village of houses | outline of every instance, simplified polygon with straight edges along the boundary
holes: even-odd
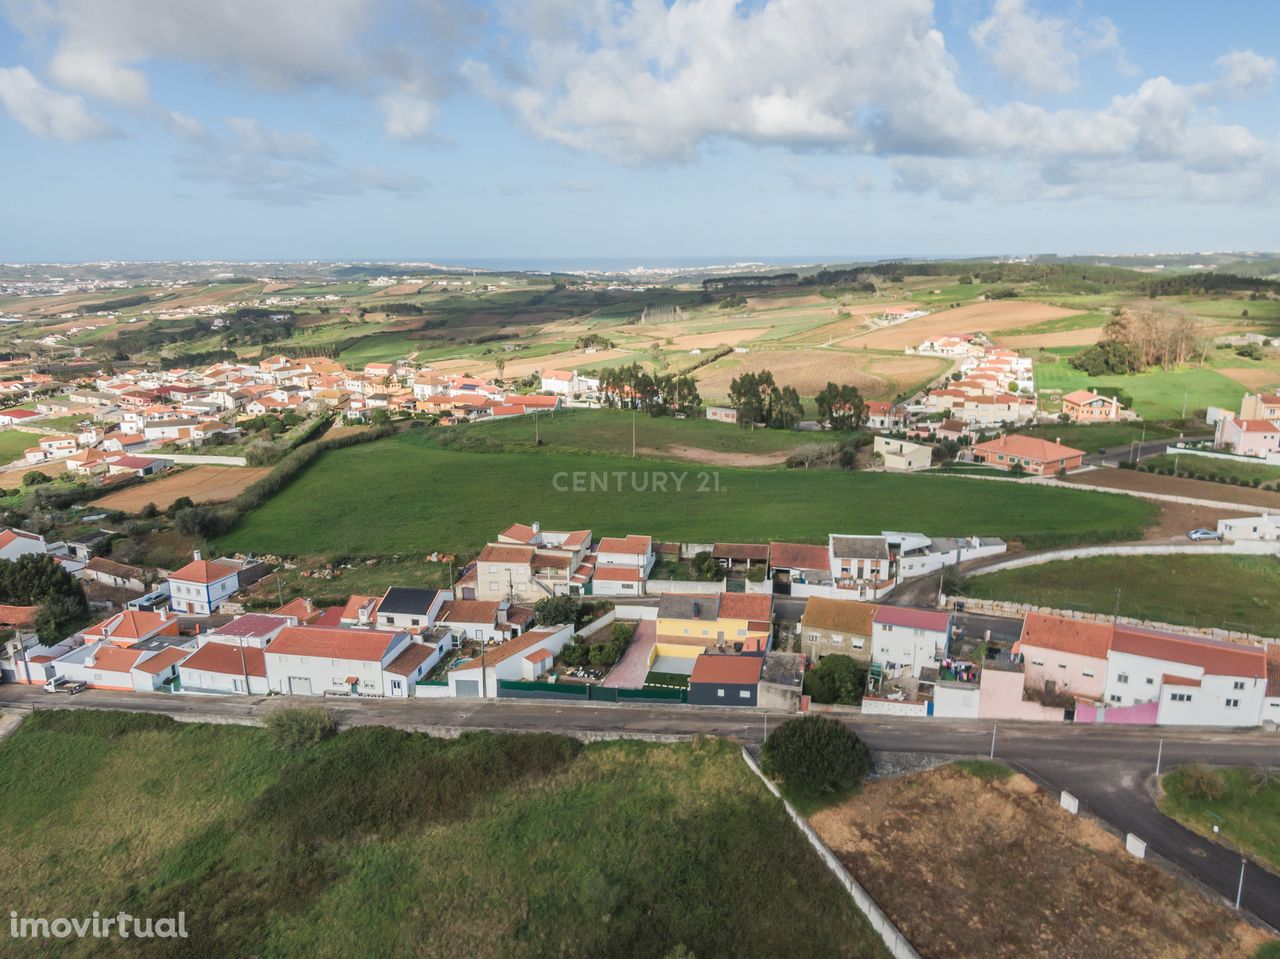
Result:
[[[418,698],[541,698],[804,709],[803,673],[829,655],[849,656],[867,665],[864,714],[1243,727],[1280,722],[1280,660],[1265,646],[1077,616],[1027,611],[1018,640],[1007,648],[962,633],[953,610],[907,608],[880,602],[901,583],[1007,549],[1001,540],[962,535],[951,540],[889,530],[878,536],[830,535],[827,544],[658,544],[645,534],[595,538],[590,530],[552,531],[517,523],[498,534],[447,590],[406,585],[325,609],[300,598],[269,612],[245,611],[243,590],[273,571],[254,559],[193,557],[186,566],[163,575],[94,556],[91,544],[57,542],[13,528],[0,533],[0,560],[44,552],[78,577],[133,594],[98,623],[51,647],[39,644],[34,608],[0,607],[8,639],[0,663],[3,678],[56,691],[89,688],[190,696],[218,694]],[[42,436],[24,457],[29,465],[61,460],[68,471],[104,477],[149,475],[174,465],[155,446],[200,448],[215,432],[235,432],[237,418],[326,410],[358,423],[377,411],[435,414],[443,424],[597,404],[599,382],[576,371],[543,371],[538,393],[517,394],[489,380],[417,370],[409,363],[373,363],[355,373],[328,359],[275,357],[253,364],[218,363],[204,370],[126,371],[61,386],[35,373],[0,386],[14,400],[42,393],[33,408],[0,410],[0,425],[38,432],[41,417],[82,415],[84,428],[75,435]],[[964,445],[963,459],[1001,470],[1047,476],[1081,468],[1086,453],[1056,442],[1006,431],[1040,418],[1030,361],[979,336],[944,336],[915,348],[956,362],[949,380],[908,404],[869,403],[869,422],[882,468],[909,472],[932,466],[931,442],[950,438]],[[1240,411],[1209,410],[1218,434],[1211,455],[1280,460],[1280,396],[1247,396]],[[595,671],[565,667],[565,647],[605,637],[617,621],[635,625],[622,658]],[[1078,390],[1061,397],[1061,419],[1088,423],[1133,418],[1115,398]],[[655,561],[689,558],[708,551],[725,574],[718,582],[652,579]],[[585,624],[540,622],[534,606],[555,595],[588,599],[597,615]],[[1271,517],[1221,531],[1230,536],[1275,540],[1280,534]],[[798,622],[779,629],[776,596],[806,601]],[[732,422],[734,410],[711,408],[707,417]],[[653,676],[682,677],[673,687],[647,681]]]

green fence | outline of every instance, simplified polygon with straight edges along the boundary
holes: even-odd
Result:
[[[498,697],[555,698],[580,702],[597,702],[608,703],[625,702],[688,703],[687,690],[648,687],[640,689],[620,689],[586,684],[499,680]]]
[[[617,691],[619,701],[644,701],[674,703],[688,703],[687,689],[645,687],[640,689],[621,689]]]

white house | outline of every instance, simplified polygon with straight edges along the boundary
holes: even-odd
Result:
[[[932,448],[924,445],[876,435],[873,446],[873,453],[881,457],[886,472],[912,472],[927,469],[932,465]]]
[[[378,602],[376,616],[378,626],[383,628],[417,630],[432,625],[443,602],[453,598],[452,592],[447,590],[424,589],[404,587],[390,587]]]
[[[1280,540],[1280,515],[1265,514],[1260,516],[1250,516],[1218,520],[1217,531],[1225,540],[1246,540],[1273,541]]]
[[[831,534],[828,542],[829,570],[834,585],[836,597],[852,599],[877,599],[893,588],[897,582],[896,564],[885,536],[855,536]]]
[[[44,554],[46,550],[46,543],[42,536],[13,528],[6,528],[0,532],[0,560],[14,560],[23,555],[32,554]]]
[[[1159,725],[1188,725],[1234,727],[1257,726],[1260,722],[1267,689],[1266,651],[1261,647],[1125,626],[1116,624],[1109,652],[1104,702],[1109,708],[1158,703],[1155,720]]]
[[[528,631],[519,637],[488,650],[481,656],[452,669],[448,674],[450,695],[460,698],[494,698],[498,697],[499,681],[518,681],[528,678],[525,663],[545,663],[549,654],[552,658],[561,651],[573,634],[573,627],[567,624]]]
[[[173,612],[204,616],[213,614],[225,600],[235,593],[239,587],[239,568],[226,563],[202,560],[200,552],[196,551],[192,562],[170,575],[168,579],[171,599],[170,605]]]
[[[441,605],[435,619],[436,624],[486,644],[499,643],[520,635],[532,620],[532,609],[526,606],[515,606],[505,601],[465,600],[448,600]]]
[[[903,671],[918,676],[924,667],[931,666],[947,654],[951,623],[950,613],[881,605],[878,609],[872,623],[872,662],[891,668],[900,667]]]
[[[454,642],[447,632],[431,643],[415,642],[408,632],[307,626],[291,626],[285,628],[265,650],[268,684],[272,691],[295,695],[412,696],[414,684],[433,667]]]
[[[548,392],[559,395],[576,395],[598,391],[600,384],[599,378],[583,376],[576,371],[552,370],[546,370],[541,375],[541,382],[540,387],[543,392]]]
[[[208,639],[198,649],[179,665],[178,670],[182,691],[193,693],[267,695],[270,690],[267,679],[264,648]]]
[[[299,624],[297,618],[293,616],[264,613],[250,613],[238,617],[223,625],[210,630],[206,635],[208,641],[220,642],[257,648],[265,648],[286,627]]]
[[[142,646],[122,647],[106,642],[94,642],[77,647],[52,663],[52,675],[64,677],[72,681],[85,681],[90,688],[126,691],[151,691],[162,685],[164,681],[177,675],[177,668],[191,651],[189,647],[177,644],[148,648]]]
[[[603,537],[599,542],[595,556],[595,564],[592,576],[592,591],[594,595],[635,596],[644,595],[648,577],[655,560],[651,537],[632,534],[625,537]]]

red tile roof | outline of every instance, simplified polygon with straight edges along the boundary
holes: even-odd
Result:
[[[475,658],[455,668],[454,672],[480,668],[482,664],[487,667],[493,666],[538,645],[560,630],[554,628],[532,630],[524,633],[519,637],[491,648],[479,658]]]
[[[1162,675],[1162,683],[1167,685],[1190,686],[1197,687],[1201,686],[1201,680],[1167,673]]]
[[[284,629],[268,648],[270,654],[308,656],[333,659],[367,661],[380,661],[390,647],[396,633],[374,630],[308,626],[295,626]]]
[[[772,617],[772,602],[773,598],[771,594],[724,593],[720,594],[719,619],[740,619],[768,623]]]
[[[612,566],[604,566],[596,568],[592,578],[602,582],[639,582],[642,577],[642,571],[636,567]]]
[[[597,553],[609,553],[646,556],[651,550],[651,537],[642,535],[630,534],[625,537],[602,537],[597,547]]]
[[[191,654],[191,650],[182,647],[172,646],[158,652],[134,667],[143,672],[153,675],[157,675],[169,667],[182,662]]]
[[[491,624],[495,622],[499,605],[498,601],[466,600],[443,601],[436,622],[443,623]]]
[[[1052,462],[1084,455],[1084,451],[1036,437],[1012,434],[973,446],[973,452],[992,455],[1001,453],[1040,462]]]
[[[1266,651],[1260,647],[1116,625],[1111,650],[1152,659],[1183,663],[1201,667],[1206,674],[1266,679]]]
[[[146,611],[126,610],[109,617],[82,632],[84,636],[94,638],[106,638],[112,641],[126,640],[135,641],[152,636],[166,627],[177,622],[177,616],[166,613]]]
[[[950,619],[949,613],[892,606],[882,605],[878,607],[873,622],[879,624],[942,632],[947,630]]]
[[[120,648],[109,644],[103,644],[93,655],[92,669],[109,672],[128,673],[136,663],[144,654],[142,650]]]
[[[1026,646],[1059,651],[1104,660],[1111,645],[1113,625],[1109,623],[1099,623],[1033,612],[1026,615],[1019,640],[1014,647],[1014,653],[1022,653]]]
[[[9,528],[0,532],[0,548],[7,546],[16,541],[23,540],[37,544],[41,541],[37,535],[14,529]]]
[[[260,677],[266,677],[265,652],[262,648],[217,642],[208,642],[199,648],[180,665],[183,670],[197,670],[221,674]]]
[[[437,650],[435,646],[422,643],[412,643],[386,667],[386,671],[398,675],[409,676]]]
[[[206,585],[216,582],[238,573],[235,567],[215,561],[194,560],[170,575],[169,579],[185,582],[192,582]]]
[[[272,611],[274,615],[291,616],[295,618],[302,624],[306,624],[312,622],[320,616],[323,611],[316,608],[307,598],[299,597]]]
[[[818,570],[828,570],[831,566],[826,546],[774,542],[769,544],[769,565],[775,568]]]
[[[530,564],[536,554],[532,546],[514,546],[489,544],[483,549],[476,561],[481,562]]]
[[[23,606],[0,604],[0,626],[30,626],[34,624],[39,611],[39,606]]]
[[[540,647],[527,654],[524,658],[528,661],[536,663],[555,658],[554,654],[549,650],[543,647]]]
[[[764,661],[763,657],[746,655],[740,656],[717,654],[702,654],[697,657],[690,679],[690,683],[718,683],[742,685],[753,685],[759,683]]]

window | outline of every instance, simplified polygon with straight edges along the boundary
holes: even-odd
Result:
[[[1235,698],[1226,699],[1225,704],[1227,708],[1238,708],[1240,704],[1240,700]]]
[[[420,625],[420,619],[415,617],[411,619],[411,625],[416,626]]]
[[[1057,667],[1061,670],[1065,670],[1067,669],[1067,665],[1063,663],[1059,663]]]
[[[843,643],[843,639],[838,636],[832,636],[831,642],[833,646],[841,646]]]
[[[1191,694],[1176,692],[1171,695],[1171,702],[1190,702],[1192,698]],[[1228,701],[1229,704],[1232,701]]]
[[[1117,682],[1121,684],[1128,684],[1129,678],[1126,673],[1120,673],[1117,677]]]
[[[860,638],[851,639],[850,646],[854,649],[862,649],[864,646],[864,641]]]
[[[725,697],[725,691],[722,687],[717,690],[717,696],[721,698]]]
[[[1145,681],[1147,686],[1148,685],[1153,685],[1155,680],[1151,677],[1147,677]]]
[[[1117,703],[1121,703],[1121,696],[1113,694],[1108,697],[1110,702]]]
[[[1091,671],[1082,671],[1082,676],[1088,678],[1095,678],[1095,673]]]
[[[1238,680],[1233,683],[1233,689],[1238,690],[1243,690],[1245,687],[1245,681]]]
[[[808,637],[810,642],[815,643],[819,641],[819,634],[815,632],[810,632]]]
[[[750,690],[739,690],[739,697],[743,699],[750,699],[751,695]]]
[[[393,691],[398,691],[402,689],[402,684],[400,680],[392,680],[391,687]]]
[[[1044,665],[1043,661],[1036,660],[1032,660],[1031,662],[1033,666],[1042,666]]]

